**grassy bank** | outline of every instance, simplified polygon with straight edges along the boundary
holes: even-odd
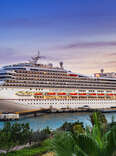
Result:
[[[51,143],[50,139],[48,139],[44,141],[43,142],[42,144],[37,146],[38,145],[34,146],[33,146],[29,148],[25,148],[21,150],[9,152],[8,151],[7,156],[36,156],[34,155],[38,156],[37,155],[39,156],[44,154],[48,152],[50,150],[49,146],[50,148],[50,141]],[[1,154],[1,156],[6,156],[6,154]]]

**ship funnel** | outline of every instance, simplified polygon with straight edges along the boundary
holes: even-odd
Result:
[[[58,64],[60,64],[60,68],[64,69],[63,68],[63,62],[62,61]]]
[[[103,74],[104,73],[104,69],[101,69],[101,73]]]

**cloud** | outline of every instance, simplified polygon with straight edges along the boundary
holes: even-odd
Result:
[[[116,65],[116,61],[113,60],[105,62],[105,64],[112,65]]]
[[[110,59],[114,60],[116,58],[116,54],[115,49],[112,50],[115,52],[109,51],[111,52],[107,52],[105,53],[104,51],[103,57],[109,60],[112,60]]]
[[[24,55],[23,52],[19,52],[18,50],[12,48],[0,47],[0,64],[7,64],[15,62],[17,62],[25,60],[25,57],[27,59],[28,58],[27,55]]]
[[[76,49],[80,48],[78,49],[86,48],[90,48],[103,47],[116,46],[116,41],[98,41],[94,42],[84,42],[72,43],[65,45],[60,45],[53,48],[60,49]]]
[[[116,56],[116,52],[112,53],[108,54],[111,56]]]
[[[12,48],[8,48],[0,47],[0,59],[2,59],[4,57],[9,57],[7,58],[13,57],[14,53],[15,55],[15,50]]]

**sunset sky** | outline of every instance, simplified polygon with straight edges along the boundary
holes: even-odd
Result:
[[[99,72],[100,68],[104,68],[106,72],[116,72],[116,0],[0,0],[0,65],[12,64],[12,63],[28,61],[31,56],[35,55],[39,48],[42,56],[46,56],[46,61],[51,62],[56,62],[63,61],[65,69],[71,70],[78,73],[87,74],[91,74],[95,72]]]

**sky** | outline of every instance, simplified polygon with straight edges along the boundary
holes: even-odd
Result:
[[[41,55],[47,58],[39,62],[53,63],[58,65],[60,61],[64,61],[64,68],[78,73],[87,74],[92,74],[100,71],[101,68],[104,68],[105,72],[116,72],[116,0],[0,0],[0,65],[3,65],[29,61],[31,56],[35,56],[39,48]]]

